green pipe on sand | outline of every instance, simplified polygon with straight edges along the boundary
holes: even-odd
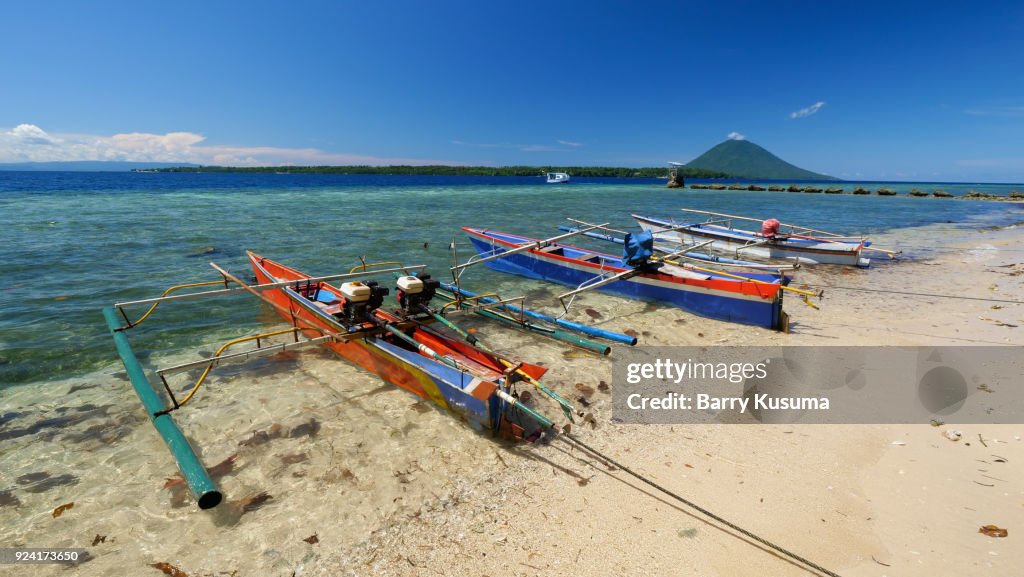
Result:
[[[160,412],[165,409],[165,405],[152,387],[134,353],[112,307],[103,308],[103,313],[114,340],[118,352],[133,387],[154,426],[163,439],[177,463],[178,468],[201,509],[209,509],[218,505],[222,500],[222,495],[180,429],[169,414]]]

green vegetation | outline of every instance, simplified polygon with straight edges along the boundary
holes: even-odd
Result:
[[[158,172],[250,173],[354,174],[434,175],[483,176],[538,176],[546,172],[565,172],[574,177],[628,177],[663,178],[667,176],[669,169],[650,167],[638,168],[618,167],[540,166],[509,166],[503,167],[435,165],[425,166],[371,166],[361,165],[359,166],[285,166],[263,167],[187,166],[154,169]],[[732,176],[722,171],[685,167],[679,169],[680,175],[686,178],[727,178]]]
[[[725,172],[737,178],[787,180],[839,180],[831,176],[815,173],[795,166],[784,161],[760,146],[746,140],[730,140],[720,143],[689,163],[686,167]]]

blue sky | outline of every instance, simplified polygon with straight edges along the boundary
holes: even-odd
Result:
[[[1024,182],[1024,2],[534,2],[158,2],[3,2],[0,15],[0,162],[101,159],[236,164],[384,164],[407,163],[662,166],[668,161],[687,161],[731,135],[751,140],[798,166],[848,179],[931,180]]]

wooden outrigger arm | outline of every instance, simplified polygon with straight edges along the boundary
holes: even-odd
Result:
[[[589,290],[595,289],[620,280],[624,280],[643,272],[639,266],[634,268],[618,273],[610,277],[606,277],[591,284],[584,283],[575,290],[560,295],[558,299],[563,302],[563,307],[567,309],[564,303],[564,299]],[[685,249],[668,254],[663,257],[658,257],[653,260],[657,261],[667,261],[687,251],[692,250],[692,247],[686,247]],[[702,243],[702,246],[709,243]]]
[[[232,277],[225,276],[224,280],[178,285],[167,289],[161,297],[114,303],[113,307],[121,313],[127,323],[122,330],[134,327],[142,322],[161,304],[165,302],[206,298],[236,294],[255,291],[259,292],[294,285],[294,281],[288,281],[258,285],[247,285]],[[369,275],[393,272],[413,271],[423,269],[427,265],[415,265],[406,267],[369,271],[355,272],[304,279],[302,282],[316,283],[337,280],[344,280],[364,277]],[[172,295],[168,293],[187,288],[222,284],[227,287],[231,281],[241,285],[240,287]],[[124,311],[124,307],[138,306],[150,305],[150,309],[136,321],[130,321]]]
[[[610,223],[604,223],[601,225],[594,225],[588,228],[542,240],[532,242],[478,259],[474,260],[470,260],[464,263],[453,266],[450,270],[454,273],[467,267],[506,257],[513,254],[530,250],[544,248],[557,241],[576,236],[595,229],[602,227]]]
[[[763,222],[763,219],[754,218],[702,210],[682,208],[681,211],[691,213],[723,217],[729,219],[735,219],[758,223]],[[820,230],[787,223],[779,223],[780,226],[787,227],[793,230],[801,230],[838,238],[858,238],[863,239],[863,237],[850,237],[827,231]]]
[[[714,265],[732,268],[740,268],[756,270],[763,270],[778,273],[800,269],[800,263],[782,264],[735,263],[711,261],[683,254],[675,257],[692,261],[706,263],[710,266]],[[611,236],[588,232],[585,236],[611,242],[615,242],[621,245],[624,241]],[[676,252],[662,245],[654,244],[653,251],[666,254]],[[627,231],[602,226],[600,230],[622,235],[628,234]],[[692,252],[709,244],[709,241],[687,246],[687,252]],[[592,226],[588,222],[572,218],[566,218],[571,222],[586,226]],[[577,229],[560,225],[560,230],[573,231]],[[675,261],[668,264],[681,264]],[[673,228],[668,230],[677,230]]]
[[[689,263],[682,263],[673,259],[678,258],[686,253],[711,244],[715,241],[705,241],[674,252],[651,258],[657,262],[662,262],[701,272],[726,276],[733,279],[761,284],[775,284],[764,281],[713,268],[699,266]],[[605,285],[615,281],[625,279],[638,273],[632,270],[623,272],[594,284],[579,288],[559,296],[560,300],[578,293]],[[825,291],[812,292],[783,285],[779,285],[781,290],[798,294],[804,297],[804,303],[816,308],[813,304],[806,300],[807,297],[816,297],[821,299]],[[771,267],[780,270],[795,269],[795,266]],[[601,226],[603,230],[619,233],[624,232]],[[585,222],[570,218],[568,220],[580,224],[586,224]]]

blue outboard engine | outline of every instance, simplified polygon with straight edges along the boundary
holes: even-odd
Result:
[[[653,254],[653,248],[654,242],[653,233],[649,230],[645,230],[638,233],[626,233],[624,240],[623,260],[630,266],[637,267],[648,264],[648,260]]]

